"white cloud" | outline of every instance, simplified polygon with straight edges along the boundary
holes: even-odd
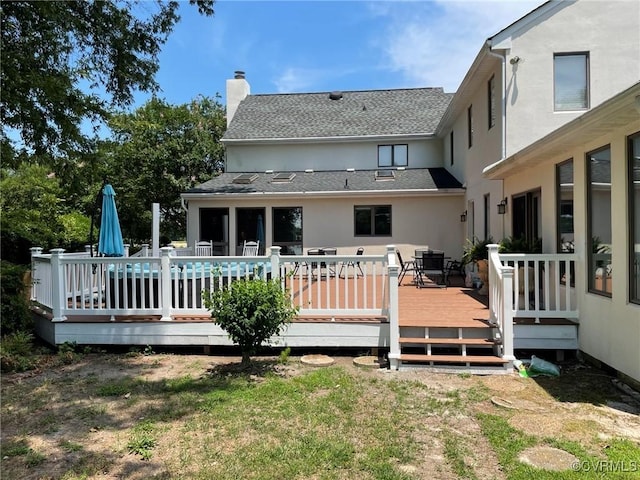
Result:
[[[486,39],[512,23],[541,4],[541,1],[506,1],[502,0],[466,1],[439,0],[428,2],[410,2],[407,9],[383,9],[374,3],[374,9],[377,14],[389,15],[389,22],[383,38],[377,39],[385,52],[384,62],[388,62],[388,67],[404,76],[408,81],[416,86],[443,86],[446,91],[455,91]]]

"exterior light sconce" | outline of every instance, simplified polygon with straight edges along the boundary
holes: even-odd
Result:
[[[506,197],[498,204],[497,203],[498,214],[500,215],[504,215],[506,212],[507,203],[508,201]]]
[[[467,210],[465,210],[460,216],[460,221],[464,223],[467,219]]]

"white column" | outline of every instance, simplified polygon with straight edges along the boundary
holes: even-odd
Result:
[[[513,281],[514,267],[502,267],[502,295],[501,310],[503,337],[503,359],[510,361],[508,366],[510,372],[513,367],[513,361],[515,360],[514,351],[513,311],[511,301],[511,292],[513,292]]]
[[[153,203],[152,206],[152,256],[155,258],[159,256],[159,248],[160,226],[160,207],[159,203]]]
[[[162,312],[161,321],[172,321],[171,314],[171,294],[172,290],[171,265],[170,254],[173,249],[172,247],[163,247],[161,250],[161,269],[159,281],[161,282],[159,289],[161,297],[161,306]]]
[[[34,256],[41,255],[43,250],[42,247],[30,247],[31,255],[31,285],[30,289],[31,293],[30,296],[30,300],[33,301],[37,300],[35,286],[37,281],[39,281],[36,265],[34,258]]]
[[[271,279],[280,278],[280,253],[281,247],[277,246],[270,247],[271,271]],[[280,279],[282,280],[282,284],[284,287],[284,279]]]
[[[387,245],[388,277],[388,287],[389,291],[388,300],[389,338],[389,346],[390,350],[388,356],[391,370],[397,370],[399,366],[400,354],[400,347],[399,340],[400,336],[399,327],[399,315],[398,280],[400,267],[396,263],[396,249],[395,245]]]
[[[51,249],[51,277],[52,282],[51,286],[52,290],[52,306],[53,322],[61,322],[67,319],[66,317],[62,315],[63,306],[65,305],[65,296],[64,273],[63,265],[61,263],[61,256],[65,249]]]

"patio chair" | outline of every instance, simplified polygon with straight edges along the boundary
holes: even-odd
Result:
[[[258,255],[259,245],[259,241],[245,241],[243,245],[242,257],[243,256],[256,256]]]
[[[398,285],[401,285],[403,279],[407,272],[412,272],[413,277],[415,282],[416,270],[416,263],[414,260],[408,261],[404,261],[400,252],[399,249],[396,249],[396,253],[401,269],[399,275]]]
[[[350,261],[342,264],[341,269],[340,267],[339,277],[343,278],[343,272],[346,267],[353,267],[357,270],[355,270],[356,277],[360,276],[364,276],[364,274],[359,261]],[[356,252],[356,255],[359,256],[363,255],[364,251],[364,247],[359,247]]]
[[[448,276],[445,267],[445,257],[444,252],[434,251],[422,251],[422,257],[417,264],[416,287],[421,288],[431,286],[442,287],[446,287],[447,285]],[[439,277],[437,282],[425,282],[423,276],[428,278]]]
[[[194,251],[196,256],[213,256],[213,241],[199,241],[196,242]]]

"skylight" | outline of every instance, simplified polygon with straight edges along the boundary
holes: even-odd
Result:
[[[245,173],[239,175],[233,179],[233,183],[238,184],[249,184],[256,180],[258,177],[258,175],[254,173]]]
[[[376,181],[385,181],[394,180],[395,178],[394,171],[390,170],[377,170],[375,176]]]
[[[286,172],[288,173],[279,173],[275,174],[272,178],[272,183],[290,183],[295,176],[295,173],[291,172]]]

